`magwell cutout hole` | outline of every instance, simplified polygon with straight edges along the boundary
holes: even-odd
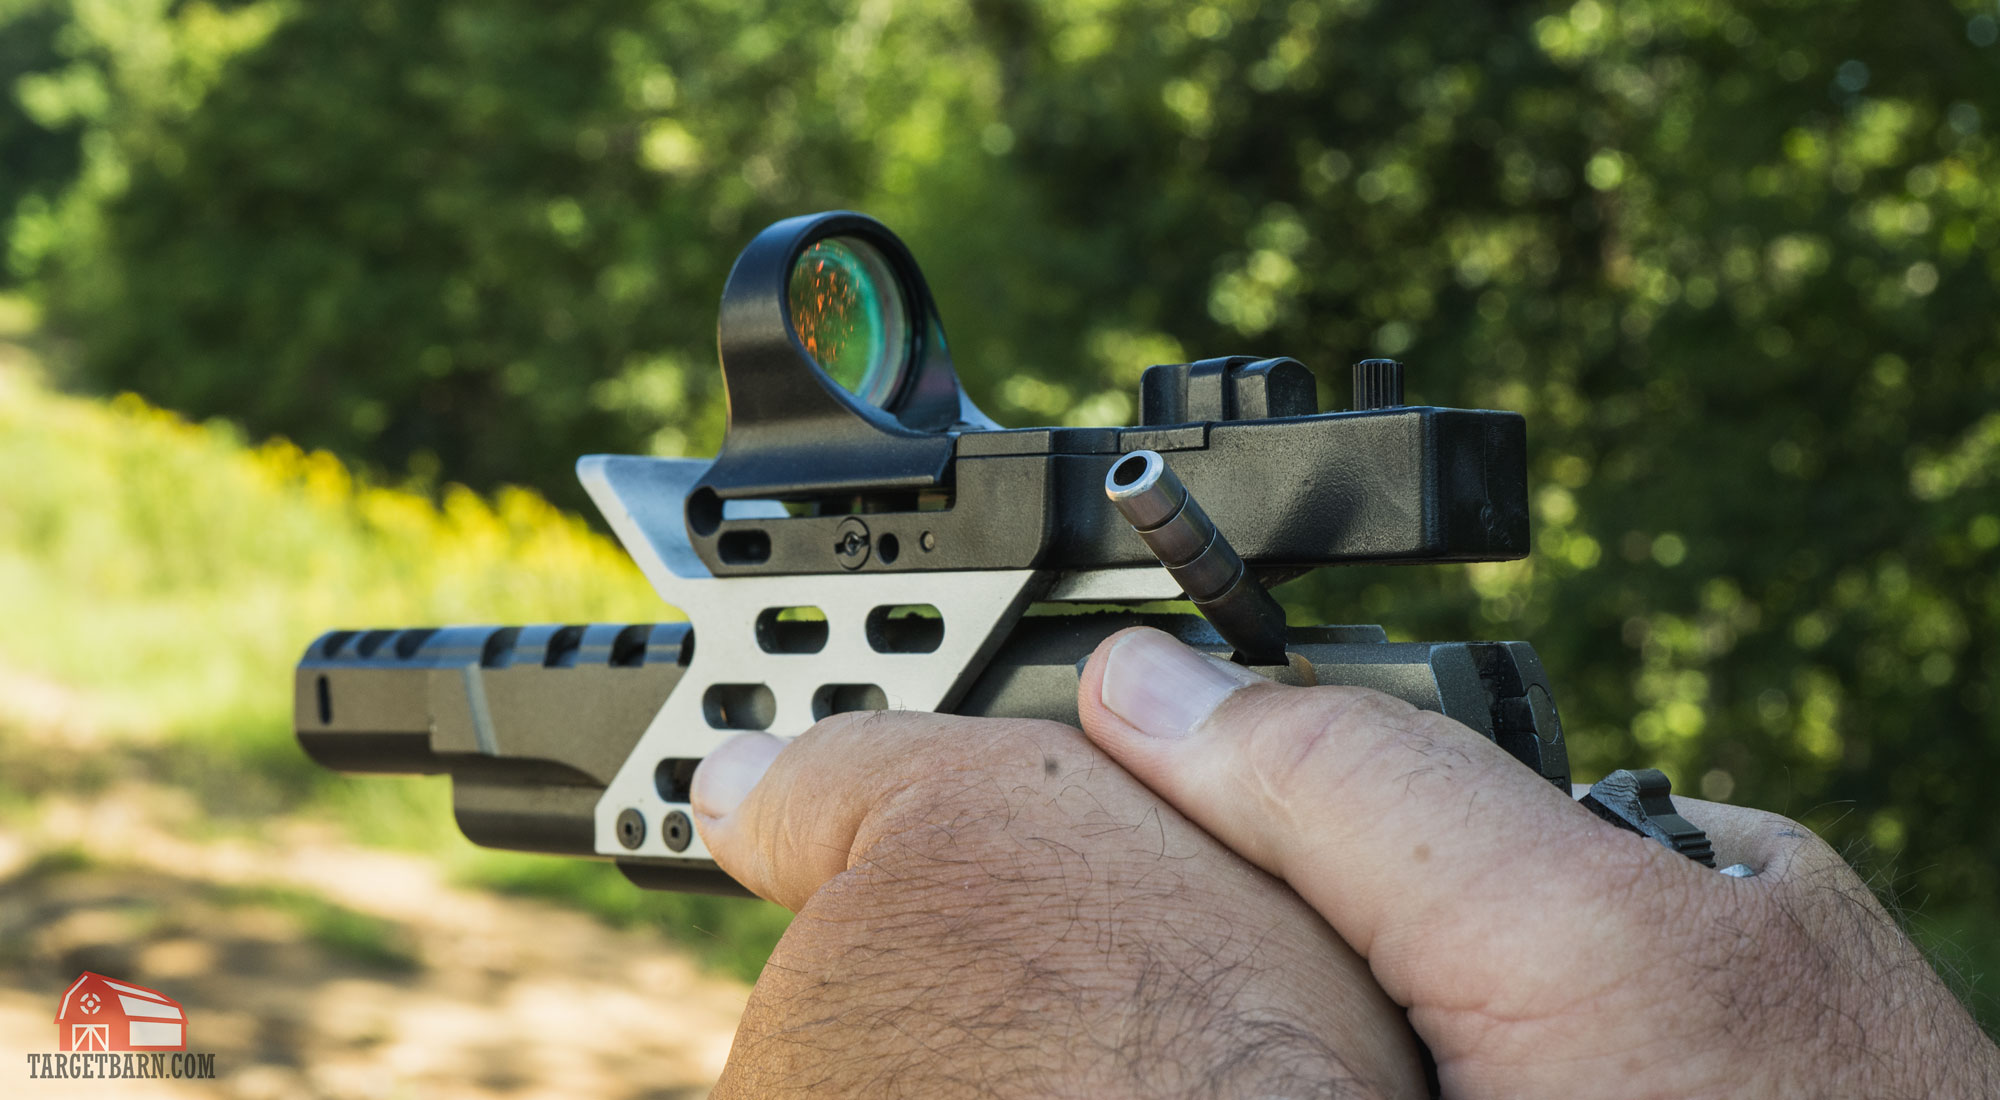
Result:
[[[655,780],[658,793],[662,800],[669,803],[690,803],[692,779],[700,760],[692,758],[668,758],[660,761],[656,768]]]
[[[703,697],[703,713],[711,727],[719,729],[750,730],[764,730],[770,726],[775,716],[775,696],[765,684],[715,684],[708,688]]]
[[[880,653],[921,654],[935,652],[941,645],[946,627],[936,606],[926,604],[880,606],[871,611],[866,620],[866,636],[871,648]]]
[[[822,686],[815,692],[812,702],[814,720],[824,719],[830,715],[858,711],[875,711],[888,709],[887,697],[881,688],[873,684],[831,684]]]
[[[761,529],[742,529],[725,532],[717,541],[717,551],[724,563],[731,565],[759,565],[769,560],[771,552],[771,541],[769,535]]]
[[[319,675],[317,679],[316,690],[318,715],[322,725],[330,724],[332,717],[332,711],[329,681],[325,675]]]
[[[769,608],[760,613],[755,624],[755,636],[760,647],[768,654],[816,654],[825,647],[828,637],[828,625],[821,609],[811,606],[789,607]]]

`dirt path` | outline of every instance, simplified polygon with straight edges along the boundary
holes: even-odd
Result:
[[[203,838],[199,809],[174,789],[127,780],[84,798],[43,796],[0,828],[0,1095],[144,1097],[625,1097],[681,1100],[706,1096],[725,1058],[748,988],[703,972],[686,955],[656,935],[614,930],[587,916],[547,904],[454,887],[425,859],[355,846],[324,825],[281,823],[255,838]],[[216,1080],[203,1082],[29,1080],[26,1053],[56,1050],[56,999],[83,969],[162,990],[186,1006],[190,1049],[215,1053]]]

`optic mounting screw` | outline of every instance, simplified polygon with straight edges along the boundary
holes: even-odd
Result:
[[[628,849],[638,849],[645,839],[646,829],[645,819],[637,809],[627,808],[620,812],[616,820],[616,830],[620,843]]]
[[[836,538],[833,549],[841,567],[850,570],[858,569],[867,563],[870,555],[870,534],[865,524],[857,518],[849,517],[836,529]]]
[[[683,812],[676,810],[666,815],[662,823],[662,839],[669,849],[676,852],[685,851],[691,843],[693,832],[691,821]]]

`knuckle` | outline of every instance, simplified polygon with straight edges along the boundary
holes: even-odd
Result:
[[[1309,694],[1260,692],[1243,733],[1251,767],[1265,791],[1281,803],[1302,795],[1322,799],[1335,796],[1340,788],[1353,781],[1381,782],[1402,774],[1411,779],[1432,769],[1451,769],[1456,759],[1450,732],[1438,726],[1450,720],[1419,709],[1401,699],[1367,688],[1336,687],[1313,689]]]
[[[976,853],[1005,834],[1009,825],[1032,808],[1023,794],[1048,778],[1075,772],[1089,758],[1103,759],[1080,732],[1058,723],[1035,720],[948,718],[930,728],[924,737],[895,736],[879,745],[879,797],[864,829],[872,843],[925,859],[943,858],[949,852]]]
[[[1849,880],[1859,881],[1843,856],[1811,829],[1790,818],[1771,812],[1758,810],[1751,812],[1749,833],[1762,841],[1762,866],[1758,868],[1758,878],[1776,889],[1814,888]]]
[[[1823,873],[1830,870],[1848,871],[1848,865],[1836,849],[1808,827],[1781,815],[1769,814],[1769,826],[1773,834],[1780,842],[1780,853],[1800,871]]]
[[[827,742],[837,743],[868,739],[873,734],[888,732],[903,716],[905,712],[861,710],[837,713],[821,719],[796,738],[794,743],[813,751],[821,750]]]
[[[810,882],[815,889],[847,871],[861,871],[887,899],[902,895],[924,882],[970,873],[979,865],[1003,861],[1022,844],[1006,837],[1016,818],[1038,810],[1022,793],[1031,777],[1037,781],[1076,771],[1084,751],[1097,751],[1079,732],[1054,722],[986,719],[913,712],[882,711],[832,715],[804,732],[772,762],[770,777],[737,820],[722,822],[717,854],[730,849],[732,869],[783,894],[787,883]]]
[[[1376,763],[1412,730],[1415,709],[1401,700],[1377,692],[1352,688],[1323,688],[1307,694],[1260,690],[1245,702],[1252,706],[1236,736],[1243,738],[1253,796],[1272,820],[1295,822],[1312,807],[1344,799],[1357,783],[1377,783],[1382,770]]]

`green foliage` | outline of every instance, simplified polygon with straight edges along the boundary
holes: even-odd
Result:
[[[15,86],[15,95],[0,95],[0,169],[0,223],[24,204],[43,209],[76,177],[80,161],[79,135],[53,114],[39,115],[30,105],[38,92],[54,84],[46,74],[39,81],[31,75]],[[62,59],[54,43],[68,16],[66,5],[50,0],[0,0],[0,74],[43,74],[58,67]],[[5,250],[0,248],[0,286],[16,281],[5,262]]]
[[[1053,239],[1040,279],[1066,289],[1060,306],[1019,326],[1073,347],[1042,371],[1049,387],[1075,387],[1072,365],[1104,330],[1169,331],[1188,349],[1285,351],[1325,365],[1377,352],[1411,359],[1421,400],[1521,409],[1531,418],[1539,552],[1530,562],[1415,574],[1373,569],[1315,577],[1293,598],[1330,618],[1380,617],[1405,634],[1505,633],[1533,639],[1557,677],[1579,761],[1588,773],[1637,759],[1664,764],[1686,789],[1781,808],[1885,862],[1908,852],[1916,895],[1995,909],[2000,825],[1967,783],[2000,767],[1993,684],[2000,671],[2000,526],[1989,485],[1996,467],[1989,399],[2000,379],[1995,320],[2000,164],[1981,109],[1999,88],[1989,14],[1924,6],[1657,3],[1613,6],[1211,5],[1183,11],[1137,3],[1049,9],[1022,26],[992,30],[1016,82],[1004,101],[1015,169],[1049,214],[1032,239]]]
[[[1062,287],[1061,298],[1010,304],[1019,330],[1071,346],[1021,355],[1003,389],[1048,388],[1053,406],[1087,397],[1073,366],[1108,333],[1166,331],[1188,349],[1285,351],[1325,365],[1377,352],[1414,361],[1413,392],[1426,401],[1516,408],[1529,415],[1536,456],[1538,555],[1530,562],[1415,575],[1376,570],[1314,578],[1294,598],[1332,617],[1381,616],[1403,633],[1504,632],[1534,639],[1558,678],[1580,762],[1591,771],[1638,759],[1663,763],[1686,789],[1783,808],[1886,860],[1910,851],[1922,893],[1994,907],[2000,823],[1964,784],[2000,766],[1992,684],[2000,669],[2000,520],[1993,505],[1996,269],[2000,166],[1981,107],[1998,91],[1989,15],[1932,6],[1647,3],[1612,7],[1586,0],[1572,5],[1057,6],[988,31],[1013,80],[1002,101],[1013,171],[1043,212],[1035,284]]]
[[[1342,571],[1293,585],[1294,611],[1338,620],[1381,619],[1401,635],[1530,637],[1555,675],[1582,770],[1658,762],[1686,789],[1799,815],[1900,878],[1905,895],[1950,914],[2000,912],[2000,826],[1977,783],[2000,771],[2000,420],[1989,410],[2000,385],[2000,167],[1996,9],[1982,0],[1875,5],[1768,0],[1385,4],[1363,0],[815,5],[794,3],[228,5],[56,0],[0,7],[0,56],[42,67],[16,81],[0,143],[73,141],[82,159],[59,201],[38,175],[9,229],[9,253],[81,356],[81,381],[294,436],[391,470],[435,470],[482,487],[517,479],[575,501],[569,463],[584,450],[710,450],[723,422],[709,362],[715,299],[731,255],[764,221],[801,210],[859,204],[891,221],[926,264],[974,396],[1008,423],[1121,421],[1147,362],[1246,350],[1297,355],[1328,375],[1367,353],[1409,359],[1418,400],[1520,409],[1531,422],[1537,551],[1532,561],[1458,569]]]
[[[802,25],[789,35],[766,31],[756,5],[375,3],[352,5],[125,5],[113,16],[83,6],[63,42],[76,56],[61,90],[34,85],[101,137],[71,202],[18,224],[20,264],[46,275],[54,318],[93,335],[83,345],[85,374],[96,385],[140,388],[197,415],[231,413],[262,430],[489,485],[503,480],[575,487],[550,476],[585,451],[635,444],[656,430],[714,445],[714,419],[671,417],[697,407],[713,380],[680,364],[712,334],[716,274],[749,228],[771,219],[793,192],[788,173],[753,168],[776,159],[814,164],[817,202],[857,175],[834,105],[807,95],[778,104],[770,87],[818,43]]]
[[[428,496],[358,481],[333,457],[276,441],[251,449],[226,424],[196,426],[127,394],[107,404],[52,394],[41,385],[20,346],[0,341],[0,607],[0,668],[79,691],[85,709],[69,719],[103,732],[72,759],[55,760],[45,744],[21,744],[0,726],[0,797],[99,791],[130,771],[195,793],[212,828],[302,811],[332,815],[365,841],[422,849],[449,860],[467,880],[566,901],[620,924],[649,923],[683,940],[712,965],[753,978],[789,916],[769,903],[643,894],[607,866],[476,850],[456,833],[444,780],[336,777],[308,766],[289,733],[290,666],[314,634],[339,624],[657,619],[669,615],[618,548],[525,490],[507,490],[490,501],[455,486],[435,505]],[[295,918],[309,938],[347,958],[393,969],[415,964],[389,924],[293,891],[257,888],[227,894],[226,902],[278,907]],[[66,848],[44,856],[29,873],[76,871],[84,855]]]
[[[436,506],[424,495],[357,481],[334,457],[276,441],[250,449],[228,424],[193,425],[127,394],[106,405],[52,394],[0,343],[0,602],[0,654],[10,667],[87,692],[97,720],[111,726],[261,739],[291,749],[283,701],[297,655],[322,630],[387,622],[647,621],[670,615],[619,549],[528,491],[505,490],[490,501],[453,486]]]

